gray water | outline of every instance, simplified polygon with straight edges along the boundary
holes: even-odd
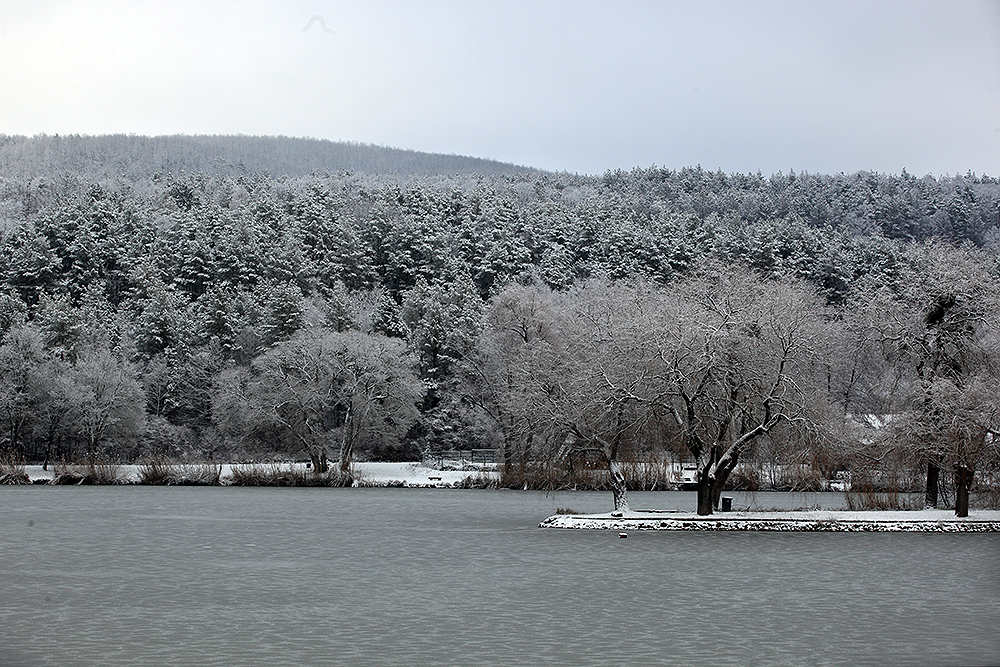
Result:
[[[560,506],[584,512],[609,510],[609,494],[396,489],[283,489],[110,487],[0,487],[0,665],[22,667],[49,665],[691,665],[1000,665],[1000,534],[777,533],[634,533],[625,541],[614,532],[542,530],[535,525]],[[839,496],[759,494],[751,500],[738,496],[734,503],[781,507],[839,504]],[[632,507],[692,509],[693,493],[631,494]]]

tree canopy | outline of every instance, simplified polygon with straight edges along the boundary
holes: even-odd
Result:
[[[302,455],[324,467],[327,453],[349,461],[355,454],[408,457],[455,447],[496,447],[506,485],[570,483],[598,459],[618,486],[630,483],[625,464],[658,452],[698,462],[710,506],[741,463],[767,451],[775,462],[874,471],[889,455],[932,470],[995,471],[996,413],[986,399],[997,368],[998,254],[1000,247],[1000,180],[971,173],[944,177],[874,174],[739,174],[653,167],[587,176],[441,162],[437,168],[405,169],[405,160],[332,169],[307,157],[333,148],[288,140],[266,159],[256,138],[0,138],[0,408],[4,421],[3,446],[30,458],[65,457],[103,450],[125,458],[161,451],[176,456]]]

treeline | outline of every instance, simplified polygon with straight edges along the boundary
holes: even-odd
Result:
[[[38,135],[33,137],[0,135],[0,177],[27,180],[69,172],[93,181],[109,177],[136,180],[165,174],[208,173],[233,177],[261,174],[301,176],[316,172],[351,170],[372,173],[397,173],[406,175],[459,174],[505,174],[535,171],[528,168],[481,158],[430,153],[357,143],[305,138],[215,135],[138,136],[120,135]]]
[[[999,182],[987,177],[780,174],[770,177],[654,168],[594,177],[547,174],[404,177],[345,172],[294,177],[218,173],[86,178],[66,173],[0,182],[0,412],[3,446],[30,460],[69,460],[105,455],[132,460],[159,454],[183,460],[309,455],[319,471],[335,458],[347,474],[354,455],[406,459],[445,449],[495,447],[502,453],[504,485],[572,485],[599,465],[623,504],[631,464],[671,454],[699,465],[701,510],[710,511],[726,483],[756,484],[739,465],[752,460],[830,477],[844,470],[877,489],[926,483],[929,501],[941,482],[955,496],[996,475],[995,431],[997,355]]]

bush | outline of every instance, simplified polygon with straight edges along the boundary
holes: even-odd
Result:
[[[846,508],[851,511],[866,510],[917,510],[923,508],[923,496],[919,494],[900,493],[896,491],[883,491],[870,488],[853,488],[845,492]]]
[[[453,484],[454,488],[473,489],[494,489],[498,487],[498,480],[495,474],[489,473],[480,472],[466,476]]]
[[[490,487],[531,490],[577,490],[608,491],[612,489],[606,464],[580,457],[558,461],[531,461],[520,463],[508,469],[500,468],[498,481],[491,481]],[[674,469],[671,458],[667,456],[653,456],[647,460],[629,460],[620,462],[620,467],[625,478],[626,488],[631,491],[647,491],[672,490],[677,486],[673,476]]]
[[[138,467],[139,483],[147,485],[220,485],[222,465],[212,463],[192,464],[182,464],[171,461],[163,457],[155,457],[144,462]]]
[[[55,474],[50,483],[58,485],[110,485],[125,484],[129,482],[121,475],[121,466],[106,459],[95,459],[83,464],[72,464],[60,463],[55,465]]]
[[[786,465],[778,469],[774,485],[772,490],[776,491],[799,492],[816,492],[825,490],[827,485],[820,471],[808,465]]]
[[[9,452],[0,453],[0,484],[11,485],[19,485],[32,484],[26,472],[23,460]]]
[[[353,475],[342,476],[338,470],[332,469],[324,473],[318,473],[306,468],[297,467],[293,464],[272,463],[234,465],[227,480],[228,484],[235,486],[314,487],[318,486],[331,487],[350,486],[354,480]]]

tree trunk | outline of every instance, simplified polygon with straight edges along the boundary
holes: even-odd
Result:
[[[614,511],[626,512],[630,511],[628,500],[626,481],[619,463],[612,459],[608,464],[613,495]]]
[[[698,497],[697,502],[697,514],[702,515],[710,515],[718,509],[723,488],[735,465],[737,459],[735,455],[731,460],[720,465],[708,466],[714,468],[713,472],[708,469],[698,471],[697,486]]]
[[[341,478],[340,483],[345,486],[350,486],[353,482],[352,468],[353,456],[353,443],[354,445],[353,435],[349,434],[341,442],[338,470]]]
[[[956,464],[955,469],[955,479],[956,493],[955,512],[957,517],[968,517],[969,513],[969,498],[970,490],[973,478],[973,470],[961,464]]]
[[[353,477],[351,473],[353,458],[353,451],[355,440],[355,435],[354,428],[355,424],[353,403],[349,402],[343,424],[343,436],[341,442],[339,454],[339,471],[341,479],[340,483],[345,486],[350,486],[353,482]]]
[[[514,463],[513,448],[509,441],[506,438],[502,444],[502,471],[501,478],[506,486],[513,477]]]
[[[715,493],[713,481],[709,476],[707,471],[699,471],[697,481],[697,514],[703,516],[707,516],[712,514],[714,509],[714,499]]]
[[[352,480],[351,470],[352,466],[352,446],[343,446],[341,450],[339,462],[339,472],[343,480],[347,483]]]
[[[325,451],[313,451],[310,455],[312,461],[314,473],[317,474],[321,474],[326,473],[329,469],[328,459]]]
[[[927,471],[925,493],[925,508],[936,508],[938,504],[938,486],[940,467],[936,460],[931,459],[928,462]]]

